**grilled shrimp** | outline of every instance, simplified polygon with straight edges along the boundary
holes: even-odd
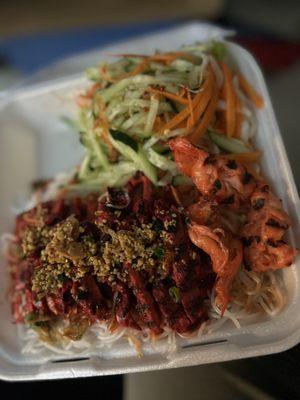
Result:
[[[173,152],[175,160],[180,170],[185,174],[192,178],[196,186],[202,195],[211,196],[220,204],[226,204],[232,208],[237,208],[243,203],[248,200],[250,196],[256,188],[256,182],[252,175],[247,171],[246,167],[232,160],[225,160],[222,156],[212,155],[203,150],[196,147],[185,138],[176,138],[169,142],[170,147]]]
[[[193,223],[192,223],[188,230],[188,233],[191,241],[210,256],[213,270],[217,274],[217,279],[215,287],[216,295],[216,302],[222,313],[223,314],[230,299],[230,291],[232,282],[242,262],[242,244],[240,240],[234,237],[226,231],[219,228],[214,229],[210,227]]]
[[[192,178],[199,191],[205,195],[210,195],[216,186],[218,179],[218,173],[215,165],[210,158],[207,152],[194,146],[190,141],[185,138],[180,138],[169,141],[170,148],[173,152],[175,160],[180,170],[186,175]]]
[[[290,266],[292,264],[297,253],[297,251],[283,241],[273,242],[262,242],[257,238],[253,238],[250,244],[247,243],[244,249],[244,256],[245,264],[251,267],[252,270],[259,272],[266,272],[264,271],[279,269]]]
[[[250,201],[251,207],[247,215],[247,221],[241,233],[245,240],[244,257],[246,265],[257,271],[266,271],[270,269],[277,269],[286,267],[291,265],[297,253],[297,251],[283,241],[282,239],[290,224],[290,218],[282,208],[281,202],[270,190],[269,186],[265,184],[260,184],[251,196]]]
[[[220,156],[217,160],[216,164],[221,182],[226,188],[223,188],[224,194],[224,198],[222,192],[216,194],[216,200],[219,198],[221,203],[230,204],[239,206],[241,202],[242,203],[246,202],[254,191],[256,187],[256,182],[252,175],[248,172],[245,166],[232,160],[226,160]]]
[[[192,204],[187,208],[187,212],[190,220],[200,225],[212,225],[216,223],[218,218],[217,209],[217,203],[206,196],[203,196],[199,198],[197,203]]]
[[[259,236],[264,241],[270,240],[275,241],[281,240],[285,232],[290,225],[290,219],[286,212],[282,208],[281,202],[270,190],[269,186],[265,184],[261,184],[252,195],[250,199],[251,208],[248,214],[247,222],[244,229],[245,236]]]

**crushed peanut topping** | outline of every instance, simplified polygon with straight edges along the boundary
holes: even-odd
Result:
[[[147,224],[134,221],[128,230],[121,229],[117,223],[113,230],[106,219],[93,225],[98,234],[92,233],[72,215],[53,226],[48,226],[44,224],[31,225],[23,232],[21,246],[23,258],[37,256],[38,262],[34,269],[32,280],[32,290],[41,298],[49,293],[53,293],[63,286],[63,282],[68,279],[78,281],[88,273],[94,275],[100,283],[107,281],[114,283],[116,279],[126,282],[128,278],[126,264],[132,265],[138,271],[147,271],[150,281],[164,278],[168,272],[167,265],[169,261],[172,247],[172,236],[176,230],[178,215],[170,213],[164,222],[154,217],[152,221]]]
[[[65,279],[69,278],[76,281],[84,276],[89,269],[88,259],[89,255],[97,253],[97,246],[91,237],[84,237],[80,240],[80,226],[79,222],[73,215],[62,222],[51,228],[46,229],[42,229],[39,233],[41,239],[40,243],[46,244],[44,248],[41,250],[40,257],[42,265],[35,270],[32,282],[32,289],[40,295],[52,292],[61,287]],[[22,244],[24,248],[24,240],[27,244],[29,238],[36,234],[32,230],[26,233]]]
[[[163,250],[165,243],[161,235],[152,229],[150,224],[139,227],[134,225],[131,230],[123,230],[115,231],[102,224],[100,229],[107,235],[108,239],[102,244],[102,253],[101,258],[94,263],[94,271],[98,278],[108,277],[109,281],[113,281],[116,277],[122,280],[126,277],[127,273],[126,269],[120,268],[125,263],[130,263],[138,270],[150,270],[155,268],[157,272],[162,264]]]

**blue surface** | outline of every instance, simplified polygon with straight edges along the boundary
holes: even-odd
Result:
[[[0,55],[10,65],[20,70],[26,74],[32,73],[41,68],[48,66],[53,62],[64,57],[80,52],[105,45],[112,42],[129,38],[141,34],[170,27],[176,25],[178,21],[167,22],[161,20],[160,22],[102,27],[82,28],[65,30],[48,33],[42,33],[0,40]]]

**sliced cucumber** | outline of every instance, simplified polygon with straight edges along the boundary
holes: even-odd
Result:
[[[245,145],[242,141],[234,138],[229,138],[219,134],[211,130],[210,130],[208,134],[213,142],[221,149],[230,153],[247,153],[251,151],[251,149]]]

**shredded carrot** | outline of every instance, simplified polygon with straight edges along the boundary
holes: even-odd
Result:
[[[107,82],[111,83],[115,83],[117,81],[113,78],[112,78],[108,72],[106,67],[101,67],[100,70],[100,72],[102,76]]]
[[[102,87],[102,83],[95,83],[88,88],[85,94],[81,94],[77,97],[76,102],[77,105],[81,108],[87,108],[92,106],[92,99],[95,92]]]
[[[236,120],[236,127],[234,137],[238,138],[238,140],[241,136],[241,129],[243,120],[243,116],[241,112],[237,113]]]
[[[180,89],[178,96],[183,97],[185,97],[185,95],[187,91],[187,90],[183,85]]]
[[[97,90],[102,88],[103,86],[103,84],[98,82],[94,84],[86,91],[86,96],[92,98],[94,94]]]
[[[245,163],[254,163],[258,162],[261,157],[262,153],[259,151],[255,151],[257,152],[239,153],[234,153],[222,155],[222,157],[224,157],[228,159],[233,159],[240,162]]]
[[[150,60],[157,61],[162,61],[171,62],[178,58],[184,56],[184,57],[188,54],[185,52],[171,52],[167,53],[155,54],[149,57]]]
[[[182,205],[182,203],[179,197],[178,193],[176,189],[173,185],[171,185],[171,189],[173,196],[175,200],[178,205]]]
[[[162,120],[160,116],[157,116],[155,119],[153,127],[154,132],[156,132],[160,131],[160,130],[165,123]]]
[[[221,113],[217,113],[220,115],[216,118],[216,122],[214,126],[214,130],[221,134],[224,134],[225,136],[226,130],[226,124],[225,113],[223,112]]]
[[[81,94],[76,99],[76,104],[81,108],[90,108],[92,105],[92,99],[88,96]]]
[[[262,98],[260,94],[259,95],[246,79],[242,74],[238,73],[238,77],[239,85],[242,90],[249,98],[255,105],[258,108],[263,108],[264,104],[263,98]]]
[[[208,127],[211,123],[214,116],[214,114],[216,110],[218,99],[218,90],[219,89],[215,88],[213,94],[213,95],[207,107],[199,124],[194,131],[190,138],[193,143],[197,144],[200,138],[206,131]]]
[[[116,157],[116,151],[111,142],[109,138],[109,123],[106,117],[105,111],[105,107],[104,102],[100,99],[102,98],[98,98],[97,101],[99,108],[99,118],[95,120],[95,127],[100,126],[102,126],[101,127],[103,131],[103,135],[100,136],[107,145],[109,150],[110,158],[113,159]]]
[[[192,106],[194,110],[194,114],[195,122],[198,118],[198,111],[197,113],[198,108],[198,106],[201,111],[203,109],[202,113],[203,112],[207,104],[206,102],[204,109],[203,107],[205,102],[207,98],[207,92],[209,89],[211,84],[212,76],[211,78],[212,73],[210,68],[208,74],[208,75],[203,85],[203,87],[194,97],[192,101]],[[182,110],[182,111],[177,114],[168,122],[165,125],[162,129],[161,132],[162,133],[167,130],[175,127],[181,122],[186,120],[189,116],[191,111],[189,105]]]
[[[145,71],[145,70],[148,66],[149,65],[149,61],[146,59],[139,64],[131,71],[120,76],[115,79],[115,82],[117,82],[123,79],[131,77],[139,74]]]
[[[195,121],[194,112],[192,101],[191,95],[189,91],[187,91],[188,103],[189,108],[190,112],[190,115],[187,122],[187,128],[188,130],[195,125]]]
[[[221,61],[220,63],[224,76],[224,80],[226,108],[226,124],[227,136],[232,137],[235,131],[236,118],[235,117],[235,96],[234,89],[232,83],[232,76],[231,72],[228,67],[225,63]]]
[[[224,134],[226,133],[226,115],[224,110],[221,110],[217,109],[216,113],[216,117],[214,126],[214,130],[218,131],[219,133]],[[221,89],[219,92],[219,99],[221,94]]]
[[[169,121],[162,127],[160,133],[164,133],[165,130],[171,129],[175,127],[180,123],[185,120],[189,116],[189,112],[190,112],[189,108],[187,105],[182,111],[177,114]]]
[[[131,71],[127,73],[121,75],[115,78],[111,77],[106,68],[105,67],[100,69],[100,71],[104,79],[110,83],[116,83],[123,79],[140,74],[141,73],[148,67],[149,63],[148,59],[145,59],[140,63]]]
[[[226,95],[225,94],[225,86],[224,83],[220,89],[219,98],[221,100],[225,100]]]
[[[105,136],[108,136],[109,127],[109,123],[106,117],[105,111],[105,107],[104,103],[101,98],[97,96],[97,102],[99,109],[99,117],[95,122],[97,126],[101,126],[105,132]]]
[[[208,104],[213,94],[214,89],[214,85],[213,74],[211,70],[209,70],[209,73],[207,78],[203,86],[202,96],[199,101],[195,108],[194,112],[195,118],[194,116],[195,123],[200,120],[201,117],[207,107]]]
[[[241,128],[243,120],[243,115],[241,112],[241,101],[239,96],[236,92],[236,124],[235,128],[234,137],[239,138],[241,137]]]
[[[184,120],[180,122],[176,127],[176,129],[185,128],[186,128],[186,120]]]
[[[180,96],[170,92],[165,91],[162,89],[157,89],[150,87],[146,90],[149,92],[164,96],[165,97],[175,101],[181,104],[187,105],[189,103],[188,100]]]

